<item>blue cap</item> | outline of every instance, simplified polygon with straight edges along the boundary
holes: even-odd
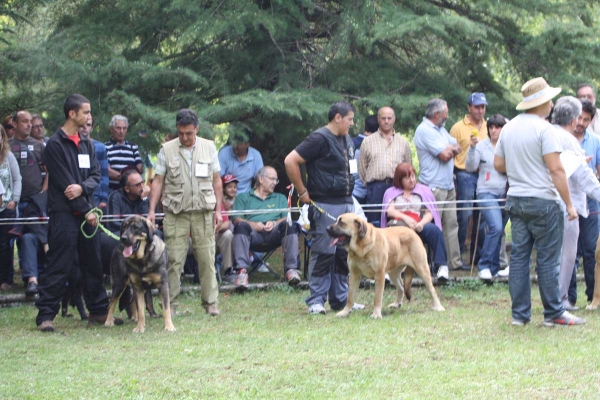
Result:
[[[477,106],[480,105],[488,105],[486,98],[484,94],[479,92],[474,92],[469,96],[468,100],[468,104]]]

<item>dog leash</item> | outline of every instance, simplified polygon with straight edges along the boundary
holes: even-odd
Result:
[[[321,214],[323,214],[328,217],[334,221],[337,221],[337,218],[332,215],[322,208],[320,207],[311,199],[310,201],[310,205],[317,209]],[[297,205],[298,209],[301,209],[300,199],[297,200]]]
[[[103,211],[98,208],[94,208],[85,215],[86,219],[89,214],[93,213],[97,216],[98,222],[93,231],[91,235],[87,235],[84,230],[84,227],[88,220],[84,220],[81,225],[81,232],[85,238],[90,239],[95,236],[99,227],[107,236],[108,236],[115,240],[119,241],[121,239],[114,234],[100,223],[103,216]]]

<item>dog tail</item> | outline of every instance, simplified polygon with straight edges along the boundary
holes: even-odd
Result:
[[[415,272],[411,267],[407,267],[404,272],[404,289],[405,295],[408,301],[410,301],[412,297],[411,289],[412,285],[412,281],[414,276],[414,272]]]

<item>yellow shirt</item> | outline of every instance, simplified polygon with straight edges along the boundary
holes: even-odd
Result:
[[[462,150],[460,153],[455,156],[454,163],[455,167],[459,169],[465,170],[466,166],[466,158],[468,150],[470,146],[470,138],[474,131],[478,132],[478,138],[480,142],[488,138],[487,125],[486,121],[484,119],[479,130],[476,125],[472,124],[468,113],[462,120],[454,124],[450,131],[450,135],[456,139]]]

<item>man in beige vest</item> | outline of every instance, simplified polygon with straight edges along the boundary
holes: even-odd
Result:
[[[189,109],[182,109],[177,113],[176,122],[178,139],[163,144],[158,156],[151,193],[148,219],[154,224],[156,206],[162,194],[162,203],[165,214],[163,227],[169,259],[168,271],[169,289],[172,316],[176,314],[177,300],[180,290],[180,279],[188,249],[188,237],[191,235],[194,254],[199,266],[202,305],[208,314],[215,316],[221,314],[217,307],[218,287],[215,269],[215,233],[222,223],[221,207],[222,197],[222,187],[218,157],[214,142],[196,136],[198,131],[198,118],[196,113]]]

